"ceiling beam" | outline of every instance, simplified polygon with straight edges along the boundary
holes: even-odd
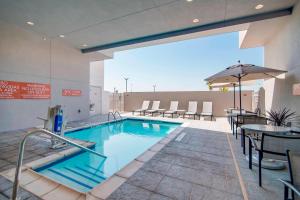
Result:
[[[242,24],[258,21],[284,16],[291,15],[293,10],[293,6],[289,8],[283,9],[264,13],[232,19],[227,20],[208,24],[196,26],[189,28],[182,29],[168,32],[151,35],[127,40],[110,43],[93,47],[82,49],[81,50],[82,53],[87,53],[108,49],[135,44],[146,42],[163,39],[167,38],[172,37],[188,34],[205,31],[215,29],[227,27]]]

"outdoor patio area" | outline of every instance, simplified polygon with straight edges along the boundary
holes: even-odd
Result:
[[[174,121],[185,122],[182,130],[163,147],[155,150],[156,154],[145,156],[143,158],[144,164],[140,167],[134,167],[125,173],[117,173],[117,176],[123,184],[110,195],[107,191],[93,190],[90,195],[90,199],[100,199],[99,196],[108,197],[104,199],[157,199],[161,200],[166,199],[187,199],[191,200],[206,199],[282,199],[283,195],[283,186],[276,178],[285,178],[287,175],[287,170],[263,170],[263,188],[258,186],[257,168],[248,169],[248,162],[242,152],[240,141],[235,139],[232,135],[227,118],[218,118],[214,121],[182,119],[180,118],[173,119],[158,117],[137,117],[142,118],[147,118]],[[14,167],[16,159],[19,139],[25,133],[21,130],[16,132],[9,132],[0,134],[1,148],[0,152],[1,168],[1,172]],[[58,150],[53,151],[48,148],[50,145],[46,139],[37,136],[30,139],[26,148],[25,155],[25,163],[56,153]],[[0,182],[1,199],[9,199],[12,189],[12,183],[3,177],[1,177]],[[80,121],[71,123],[73,127],[95,122],[101,120],[105,120],[107,116],[99,116],[88,120]],[[21,193],[22,199],[39,199],[38,197],[22,188]],[[133,117],[129,113],[124,116]],[[82,198],[79,195],[77,199]],[[139,162],[139,158],[135,160]]]
[[[69,1],[53,0],[1,0],[0,6],[0,200],[283,200],[300,200],[300,72],[300,0],[108,0]]]

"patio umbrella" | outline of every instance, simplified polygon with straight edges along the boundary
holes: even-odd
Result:
[[[209,86],[212,88],[220,88],[227,87],[225,88],[232,87],[233,87],[233,88],[234,96],[233,94],[234,99],[233,108],[237,107],[236,106],[236,86],[239,84],[236,82],[232,83],[214,83]],[[252,85],[255,83],[252,81],[247,81],[246,83],[245,81],[243,85]]]
[[[217,83],[233,83],[238,82],[239,86],[240,111],[240,113],[242,113],[241,92],[241,81],[246,81],[263,79],[274,78],[279,75],[287,72],[285,71],[270,68],[262,67],[251,64],[241,64],[239,60],[238,63],[239,64],[228,67],[224,70],[212,76],[205,79],[208,83],[212,84]]]
[[[235,94],[237,83],[213,83],[215,84],[211,84],[210,87],[213,88],[218,88],[229,87],[233,87],[234,95],[233,94],[234,99],[233,108],[235,108],[235,103],[236,105],[235,100],[235,96],[236,96]]]

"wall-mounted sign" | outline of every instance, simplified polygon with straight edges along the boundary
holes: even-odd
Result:
[[[298,96],[300,95],[300,83],[296,83],[298,84],[293,84],[293,95]]]
[[[33,83],[25,82],[8,81],[0,80],[0,99],[50,99],[51,95],[51,89],[50,84]]]
[[[81,96],[81,90],[67,89],[63,89],[62,92],[62,96]]]

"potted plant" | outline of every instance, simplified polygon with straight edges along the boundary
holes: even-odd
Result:
[[[267,111],[267,115],[269,120],[274,124],[272,125],[279,126],[287,126],[289,122],[290,123],[293,122],[297,117],[296,112],[294,112],[289,109],[285,107],[285,108],[277,110],[273,110]]]

